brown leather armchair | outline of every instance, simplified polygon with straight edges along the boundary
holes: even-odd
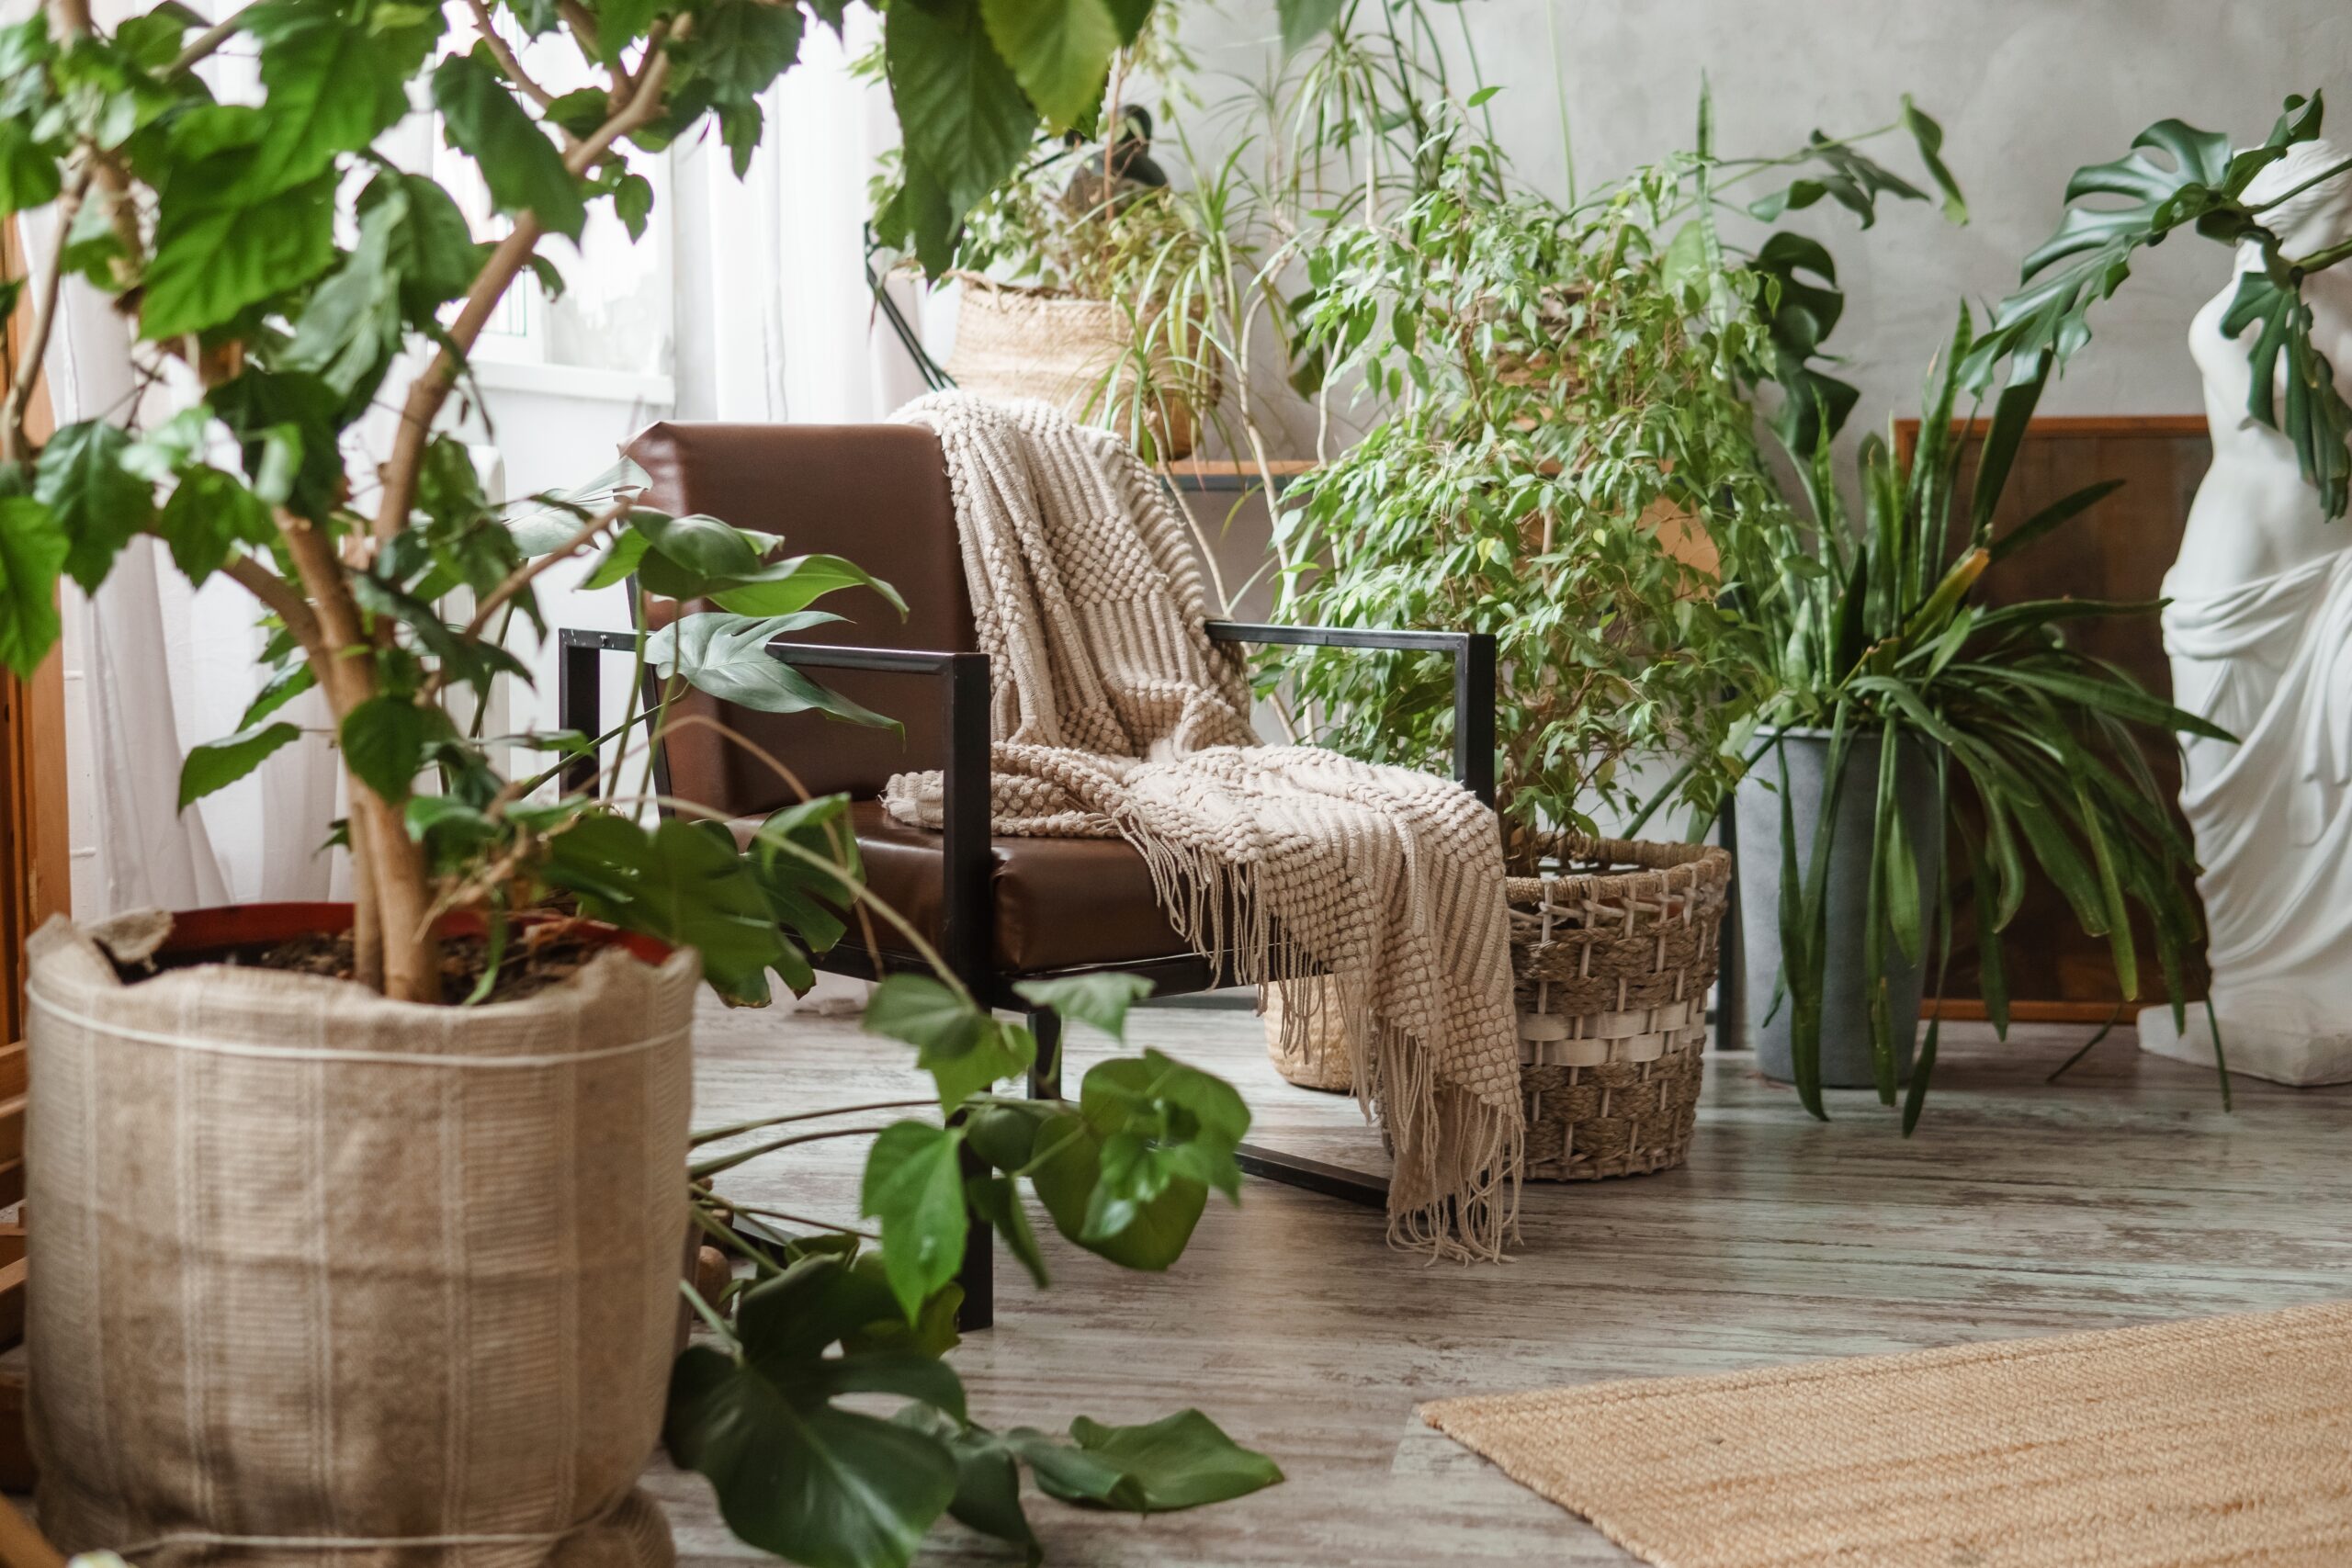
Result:
[[[989,686],[987,657],[978,651],[951,495],[936,435],[919,426],[886,423],[835,426],[663,423],[640,434],[628,451],[650,478],[648,503],[673,514],[702,513],[787,541],[792,553],[839,553],[891,582],[909,605],[902,622],[883,606],[769,646],[771,655],[815,671],[842,694],[903,722],[904,735],[800,715],[763,715],[690,692],[672,710],[706,713],[787,763],[809,794],[848,793],[869,886],[914,925],[987,1005],[1027,1013],[1041,1051],[1029,1092],[1057,1095],[1059,1020],[1032,1008],[1012,989],[1016,982],[1108,969],[1144,975],[1160,997],[1214,989],[1233,980],[1177,934],[1160,910],[1145,861],[1125,841],[992,837],[989,829]],[[1455,660],[1455,778],[1493,801],[1495,643],[1487,634],[1291,628],[1212,621],[1218,640],[1445,651]],[[662,793],[754,822],[797,796],[763,761],[706,726],[672,733],[655,758]],[[558,704],[566,728],[598,734],[598,657],[634,647],[630,634],[562,631]],[[1385,1182],[1323,1163],[1247,1144],[1239,1154],[1244,1171],[1360,1202],[1385,1203]],[[933,768],[944,773],[944,831],[910,830],[887,816],[876,798],[889,774]],[[887,931],[877,951],[849,941],[817,960],[819,968],[868,978],[927,966],[912,952],[892,948]],[[986,1227],[977,1224],[966,1258],[964,1328],[991,1321],[992,1247]],[[682,613],[673,602],[647,601],[644,619],[656,627]]]

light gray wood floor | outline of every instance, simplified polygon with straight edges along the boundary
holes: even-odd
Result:
[[[1517,1259],[1500,1268],[1430,1267],[1387,1248],[1377,1213],[1264,1182],[1249,1182],[1238,1211],[1214,1201],[1185,1258],[1166,1276],[1127,1275],[1046,1235],[1055,1286],[1043,1294],[1001,1257],[999,1323],[955,1353],[979,1421],[1057,1427],[1078,1414],[1128,1422],[1194,1404],[1284,1467],[1287,1483],[1234,1505],[1147,1519],[1080,1513],[1040,1498],[1031,1511],[1053,1562],[1092,1564],[1600,1563],[1629,1561],[1596,1533],[1421,1426],[1412,1408],[1433,1396],[1739,1367],[2134,1324],[2352,1295],[2352,1089],[2295,1091],[2240,1079],[2234,1113],[2222,1111],[2212,1073],[2143,1055],[2120,1028],[2054,1087],[2042,1080],[2090,1032],[2021,1026],[2005,1047],[1982,1025],[1950,1026],[1923,1127],[1911,1141],[1867,1093],[1833,1094],[1832,1124],[1816,1124],[1740,1055],[1712,1055],[1699,1133],[1686,1169],[1632,1180],[1530,1189]],[[697,1123],[912,1093],[903,1049],[857,1034],[853,1021],[708,1007],[700,1029]],[[1369,1168],[1379,1144],[1349,1100],[1292,1089],[1273,1077],[1250,1014],[1159,1010],[1136,1013],[1134,1038],[1232,1077],[1253,1105],[1256,1139]],[[726,1189],[741,1199],[843,1223],[853,1218],[863,1139],[803,1146],[737,1172]],[[669,1506],[683,1558],[709,1563],[754,1556],[724,1530],[701,1479],[656,1466],[649,1483]],[[1000,1548],[947,1522],[933,1535],[925,1562],[1008,1562]],[[1095,1035],[1072,1041],[1072,1078],[1106,1043]]]

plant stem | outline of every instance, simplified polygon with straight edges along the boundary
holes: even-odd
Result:
[[[690,1134],[690,1146],[698,1146],[772,1126],[866,1111],[905,1109],[921,1109],[935,1105],[935,1098],[864,1103],[753,1119]]]
[[[688,1167],[690,1179],[699,1179],[718,1174],[758,1157],[804,1144],[854,1136],[876,1136],[888,1130],[886,1126],[861,1126],[853,1128],[829,1130],[797,1134],[754,1146],[733,1154],[696,1162]]]

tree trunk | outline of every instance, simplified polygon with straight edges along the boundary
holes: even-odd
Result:
[[[355,778],[350,781],[356,868],[365,853],[365,871],[355,875],[355,894],[363,882],[372,894],[379,965],[378,988],[390,998],[424,1003],[439,1003],[438,945],[429,931],[430,887],[421,847],[409,836],[401,811]],[[358,977],[367,980],[368,964],[361,956]],[[356,938],[364,927],[355,926]]]

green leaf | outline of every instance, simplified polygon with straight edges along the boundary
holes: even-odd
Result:
[[[1278,11],[1284,52],[1294,54],[1336,27],[1345,8],[1344,0],[1278,0]]]
[[[1031,1568],[1043,1562],[1043,1549],[1030,1528],[1023,1507],[1018,1457],[1015,1450],[998,1435],[978,1426],[961,1426],[923,1405],[911,1405],[900,1411],[893,1419],[925,1433],[946,1447],[956,1459],[956,1489],[947,1512],[970,1529],[1021,1548]]]
[[[1283,1473],[1269,1457],[1238,1445],[1198,1409],[1187,1409],[1158,1421],[1133,1427],[1107,1427],[1082,1416],[1072,1421],[1069,1433],[1083,1452],[1119,1470],[1123,1479],[1117,1493],[1108,1499],[1071,1495],[1065,1500],[1146,1513],[1166,1512],[1231,1500],[1283,1481]],[[1064,1495],[1041,1470],[1039,1485],[1055,1495]]]
[[[766,3],[763,0],[723,0],[700,17],[704,31],[696,41],[696,53],[702,73],[719,103],[749,103],[796,62],[804,23],[797,6]]]
[[[583,592],[605,589],[625,581],[637,569],[650,545],[645,535],[632,531],[626,531],[613,536],[609,547],[583,579],[580,586]],[[547,547],[550,549],[562,541],[557,540]],[[566,537],[577,528],[565,531]]]
[[[586,217],[581,185],[570,173],[554,145],[516,101],[492,67],[473,54],[446,59],[433,73],[433,98],[443,116],[448,143],[470,155],[481,168],[497,210],[506,214],[533,213],[547,230],[578,241]]]
[[[663,679],[678,674],[697,690],[756,711],[783,714],[817,710],[835,719],[870,727],[899,728],[898,721],[878,715],[814,682],[766,650],[768,643],[789,632],[841,618],[820,611],[758,619],[716,612],[687,615],[651,635],[646,642],[648,661]]]
[[[1094,107],[1102,92],[1110,59],[1120,44],[1119,27],[1102,0],[980,0],[980,11],[989,37],[1027,96],[1056,132],[1067,130]]]
[[[974,1177],[966,1179],[967,1197],[971,1210],[989,1223],[997,1237],[1002,1239],[1041,1290],[1049,1285],[1046,1268],[1015,1182],[1006,1176]]]
[[[241,730],[251,730],[267,716],[315,685],[315,675],[307,660],[296,661],[277,673],[253,700],[239,721]]]
[[[385,801],[396,803],[406,799],[423,763],[428,731],[428,716],[416,703],[399,696],[381,694],[365,700],[345,716],[338,731],[346,767]]]
[[[36,471],[35,492],[70,540],[64,570],[87,592],[96,591],[120,550],[155,518],[153,483],[124,468],[124,457],[133,443],[122,429],[102,421],[85,421],[60,429],[41,453]]]
[[[60,195],[61,182],[57,159],[35,141],[29,124],[17,118],[0,119],[0,218],[47,205]]]
[[[302,286],[334,264],[334,177],[329,175],[277,193],[251,206],[202,206],[187,211],[166,199],[156,228],[153,255],[145,271],[140,299],[141,335],[151,342],[176,337],[224,323],[249,306]]]
[[[862,1025],[867,1032],[903,1041],[918,1047],[917,1066],[933,1077],[943,1109],[952,1111],[972,1094],[1026,1071],[1035,1058],[1035,1042],[1024,1027],[1005,1024],[960,998],[930,976],[899,975],[884,979],[869,999]]]
[[[904,600],[891,585],[866,573],[864,570],[836,555],[810,554],[767,562],[727,585],[715,588],[711,596],[724,608],[741,614],[761,615],[792,615],[829,593],[853,586],[871,589],[898,609],[902,617],[908,613]]]
[[[1941,157],[1943,132],[1939,123],[1916,107],[1909,94],[1902,97],[1902,117],[1905,129],[1911,133],[1924,166],[1941,196],[1943,215],[1954,224],[1966,224],[1969,215],[1964,197]]]
[[[46,507],[30,495],[0,495],[0,662],[28,680],[60,637],[61,626],[56,602],[56,585],[69,549],[68,539]]]
[[[234,476],[203,464],[184,469],[156,524],[179,570],[198,586],[228,561],[237,544],[266,545],[275,537],[276,525],[268,507]]]
[[[1029,149],[1037,117],[1012,71],[992,48],[979,15],[979,0],[939,0],[892,6],[885,13],[885,61],[910,167],[921,167],[944,196],[949,219],[971,209],[1013,173]]]
[[[1093,1025],[1124,1043],[1125,1018],[1131,1004],[1149,995],[1154,987],[1151,980],[1127,973],[1086,974],[1060,979],[1017,982],[1013,988],[1018,995],[1038,1008],[1053,1010],[1066,1019]]]
[[[763,997],[759,977],[782,956],[782,940],[764,893],[723,825],[667,818],[650,835],[635,822],[600,811],[574,818],[548,838],[548,858],[541,873],[553,884],[580,895],[583,913],[699,953],[710,982],[724,995],[754,1001]]]
[[[220,740],[199,744],[190,750],[184,762],[179,783],[178,807],[184,811],[197,801],[251,773],[272,753],[300,738],[300,730],[290,723],[280,722],[249,728]]]
[[[1155,0],[1107,0],[1109,10],[1117,27],[1121,46],[1133,46],[1153,12]]]
[[[812,1255],[744,1296],[745,1355],[736,1359],[707,1346],[692,1346],[678,1358],[672,1379],[662,1441],[673,1461],[708,1478],[729,1529],[752,1546],[815,1568],[862,1568],[905,1564],[956,1492],[957,1463],[943,1442],[909,1426],[834,1406],[834,1396],[855,1392],[899,1393],[935,1405],[953,1393],[953,1415],[961,1416],[961,1392],[944,1362],[894,1351],[820,1358],[780,1337],[754,1335],[752,1325],[773,1319],[808,1317],[804,1298],[846,1272],[838,1258]]]
[[[880,1221],[882,1255],[891,1290],[909,1321],[915,1320],[924,1299],[954,1280],[964,1259],[967,1222],[958,1154],[962,1142],[962,1130],[902,1121],[885,1129],[870,1152],[861,1189],[861,1214]]]
[[[1125,1226],[1111,1232],[1100,1227],[1095,1196],[1102,1184],[1103,1139],[1081,1114],[1065,1111],[1053,1114],[1035,1128],[1033,1157],[1024,1169],[1059,1233],[1074,1243],[1122,1267],[1143,1271],[1164,1271],[1182,1255],[1205,1206],[1208,1188],[1201,1182],[1182,1179],[1169,1180],[1156,1197],[1141,1202],[1125,1199]]]

